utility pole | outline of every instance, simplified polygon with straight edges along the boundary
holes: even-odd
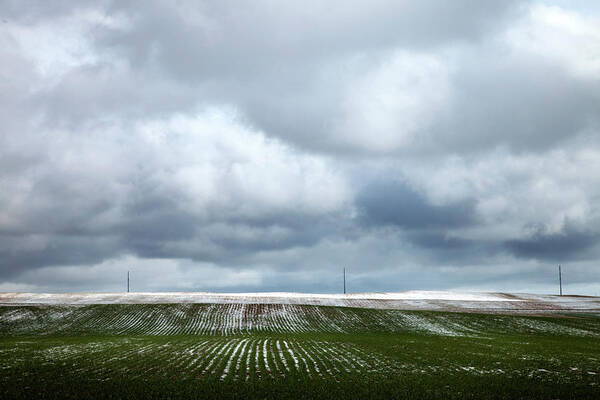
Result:
[[[346,294],[346,270],[347,269],[343,268],[343,280],[344,294]]]
[[[560,263],[558,267],[559,273],[559,280],[560,296],[562,296],[562,278],[561,267]]]
[[[128,269],[127,274],[127,293],[131,292],[130,291],[130,274]]]

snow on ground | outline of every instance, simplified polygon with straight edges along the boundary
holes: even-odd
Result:
[[[150,292],[128,293],[64,293],[66,294],[0,292],[0,303],[72,304],[136,303],[176,303],[180,302],[209,303],[237,302],[246,303],[279,303],[302,304],[308,303],[316,305],[344,305],[344,303],[359,300],[437,300],[460,301],[488,301],[511,302],[520,300],[498,293],[483,293],[436,291],[408,291],[393,293],[324,294],[285,292],[243,293],[178,292]]]
[[[259,293],[162,292],[132,293],[75,293],[59,294],[37,293],[0,293],[0,305],[35,304],[57,305],[64,304],[75,305],[98,304],[170,304],[174,303],[255,304],[277,304],[334,306],[368,308],[410,310],[485,311],[518,313],[526,313],[563,311],[577,311],[600,312],[600,297],[566,296],[521,294],[461,292],[445,291],[406,291],[408,292],[388,293],[324,294],[280,292]]]
[[[245,304],[241,303],[209,304],[180,303],[176,304],[124,305],[117,307],[82,306],[78,305],[8,306],[0,307],[0,335],[60,335],[71,332],[117,335],[144,335],[148,336],[189,335],[225,336],[261,333],[307,333],[314,332],[347,333],[369,330],[380,332],[417,332],[447,336],[479,336],[487,332],[541,332],[571,336],[600,336],[600,328],[581,319],[562,318],[546,319],[524,315],[515,316],[497,315],[482,319],[467,313],[418,313],[411,311],[389,309],[368,311],[355,308],[311,306],[283,304]],[[280,343],[277,351],[285,353]]]
[[[384,355],[374,352],[367,354],[355,345],[351,344],[324,341],[262,338],[250,338],[215,338],[198,343],[190,340],[176,341],[165,343],[136,344],[122,340],[71,345],[54,345],[34,351],[29,357],[37,363],[44,365],[53,364],[84,365],[82,372],[89,373],[91,368],[96,371],[121,371],[132,376],[147,376],[158,373],[173,373],[194,378],[213,376],[223,380],[247,380],[253,376],[260,379],[284,378],[289,375],[300,376],[306,373],[308,379],[323,379],[329,377],[333,378],[341,372],[369,373],[379,371],[383,368],[395,368],[395,362]],[[1,350],[4,358],[0,363],[0,368],[13,368],[23,364],[24,360],[17,355],[12,356]],[[93,365],[81,362],[92,354],[95,360]]]
[[[401,360],[370,348],[347,342],[309,339],[250,337],[212,337],[199,341],[189,338],[176,338],[165,343],[150,341],[146,338],[112,339],[73,344],[61,344],[57,342],[41,342],[31,346],[32,342],[17,342],[0,346],[0,370],[9,370],[6,376],[13,378],[14,374],[20,373],[31,365],[53,367],[65,372],[106,379],[116,376],[127,376],[132,378],[167,377],[186,379],[190,382],[199,379],[211,378],[226,381],[246,381],[284,379],[301,380],[343,380],[366,374],[376,377],[380,374],[412,373],[417,374],[433,374],[506,375],[510,378],[527,376],[542,379],[551,376],[565,384],[581,380],[582,376],[594,376],[598,374],[596,359],[590,357],[562,362],[548,355],[529,354],[528,349],[523,347],[512,353],[494,351],[484,363],[480,359],[479,349],[467,350],[464,358],[431,360],[419,357],[418,353],[408,353]],[[515,357],[520,356],[530,362],[514,363]],[[589,384],[597,384],[593,377]]]

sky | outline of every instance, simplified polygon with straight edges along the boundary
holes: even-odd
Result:
[[[133,291],[293,291],[334,293],[342,291],[342,268],[346,268],[348,291],[459,290],[558,293],[558,264],[562,264],[564,293],[600,295],[600,6],[588,1],[386,1],[276,1],[272,0],[86,1],[0,0],[0,291],[72,292],[125,290],[128,269]]]

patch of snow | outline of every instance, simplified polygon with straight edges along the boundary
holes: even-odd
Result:
[[[284,305],[281,316],[288,325],[296,325],[295,315],[287,315],[287,305],[314,305],[387,309],[418,310],[485,311],[517,313],[580,311],[599,313],[600,309],[600,297],[540,295],[443,291],[406,291],[408,292],[387,293],[325,294],[284,292],[250,293],[168,292],[136,293],[78,293],[58,294],[36,293],[0,293],[0,305],[21,304],[46,304],[50,305],[71,304],[137,304],[141,303],[156,304],[178,303],[183,304],[197,303],[210,304],[239,304],[246,305],[261,304],[265,305],[274,304]],[[232,313],[227,316],[230,320],[223,321],[233,331],[242,329],[240,322],[247,306],[232,306]],[[185,308],[176,312],[177,317],[184,318]],[[12,318],[9,316],[0,316],[0,320],[4,318]],[[208,330],[214,327],[204,326]]]

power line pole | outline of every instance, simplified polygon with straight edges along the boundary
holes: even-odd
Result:
[[[343,280],[344,294],[346,294],[346,270],[347,269],[343,268]]]
[[[559,273],[559,284],[560,296],[562,296],[562,276],[561,267],[560,263],[558,267]]]
[[[128,269],[127,274],[127,293],[131,292],[130,291],[130,273]]]

